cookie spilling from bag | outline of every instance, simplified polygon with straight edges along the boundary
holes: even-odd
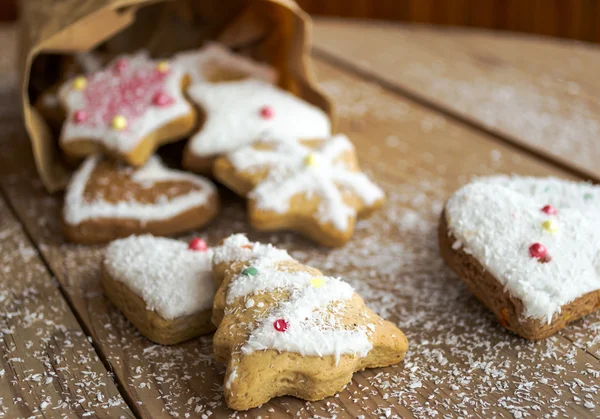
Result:
[[[259,79],[245,79],[223,83],[213,83],[199,82],[191,85],[187,91],[192,102],[200,108],[204,116],[204,121],[198,132],[192,135],[185,148],[183,158],[183,168],[200,173],[210,173],[215,158],[250,144],[262,138],[322,138],[330,135],[331,127],[328,116],[322,110],[294,95],[273,85],[267,81]]]
[[[193,130],[196,123],[196,114],[193,108],[184,98],[183,91],[187,79],[182,69],[165,61],[151,60],[144,51],[132,55],[118,57],[104,69],[93,73],[76,77],[64,83],[59,90],[58,99],[66,115],[61,131],[59,144],[69,158],[74,159],[102,152],[134,166],[142,166],[160,145],[178,140],[186,136]]]
[[[360,171],[354,146],[344,134],[328,138],[309,140],[265,140],[236,150],[217,160],[214,167],[214,177],[240,195],[248,198],[248,216],[253,227],[260,230],[278,230],[287,229],[300,232],[323,245],[332,247],[344,245],[352,236],[357,218],[366,216],[383,205],[385,197],[382,190]]]
[[[526,338],[536,340],[550,336],[574,321],[600,308],[600,220],[598,216],[600,208],[600,188],[587,183],[566,181],[553,178],[542,178],[497,176],[478,180],[459,189],[447,202],[440,222],[439,237],[441,254],[450,267],[464,280],[474,294],[493,312],[504,327]]]
[[[187,243],[172,239],[157,237],[150,235],[140,235],[117,240],[108,245],[103,264],[102,285],[108,297],[143,335],[152,341],[162,344],[175,344],[191,338],[212,332],[214,328],[211,318],[212,306],[215,288],[211,267],[212,261],[212,251],[202,239],[196,238]]]
[[[211,182],[200,176],[166,168],[158,157],[154,156],[143,167],[136,169],[99,156],[90,156],[73,175],[65,196],[63,214],[63,224],[65,235],[72,241],[82,243],[99,243],[134,234],[149,233],[157,235],[170,235],[201,227],[210,221],[218,214],[219,202],[217,190]]]
[[[356,294],[350,286],[339,278],[326,276],[317,269],[300,264],[285,252],[268,245],[249,242],[243,235],[233,235],[223,241],[215,250],[213,259],[215,278],[219,286],[213,306],[213,318],[218,328],[214,336],[214,356],[217,361],[227,364],[224,389],[225,399],[229,407],[238,410],[246,410],[260,405],[277,396],[290,395],[307,400],[318,400],[331,396],[340,391],[352,380],[353,373],[368,368],[384,367],[402,361],[407,349],[407,341],[403,333],[393,324],[382,319],[366,306],[361,297]]]

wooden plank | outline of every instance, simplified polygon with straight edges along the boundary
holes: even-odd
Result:
[[[344,249],[324,250],[292,234],[258,234],[250,230],[244,219],[243,203],[227,194],[223,214],[201,234],[212,243],[231,232],[248,231],[252,239],[271,241],[292,250],[293,255],[331,274],[345,276],[379,313],[397,323],[407,335],[411,344],[406,361],[398,366],[356,374],[353,383],[337,396],[311,404],[291,398],[280,398],[248,413],[249,417],[322,417],[425,416],[436,412],[452,416],[530,414],[553,414],[581,417],[596,414],[600,388],[592,371],[600,371],[600,361],[560,335],[539,343],[529,343],[505,332],[442,262],[437,253],[436,225],[442,205],[450,193],[472,176],[499,173],[570,176],[548,164],[519,154],[515,149],[353,76],[320,62],[317,66],[322,87],[330,93],[339,107],[341,130],[349,134],[356,144],[363,165],[387,191],[390,203],[373,217],[360,223],[355,237]],[[105,298],[99,285],[99,265],[104,248],[78,246],[65,243],[59,229],[61,197],[48,195],[37,180],[23,129],[0,149],[0,187],[7,194],[86,327],[141,417],[157,417],[165,414],[220,417],[232,413],[224,407],[221,392],[223,367],[215,364],[212,357],[210,336],[172,347],[157,346],[141,337]],[[597,316],[585,321],[598,322]]]
[[[329,60],[370,75],[422,100],[430,105],[481,127],[512,142],[528,147],[540,155],[576,169],[592,179],[600,180],[600,169],[596,162],[600,159],[600,150],[597,140],[600,135],[600,80],[597,76],[597,70],[600,66],[600,48],[576,43],[479,31],[433,29],[416,26],[320,19],[316,21],[314,38],[317,52]]]
[[[62,417],[66,416],[123,417],[134,417],[114,384],[112,376],[104,367],[61,294],[54,279],[49,274],[40,257],[5,203],[4,199],[0,198],[0,291],[0,417],[12,418],[21,417]]]

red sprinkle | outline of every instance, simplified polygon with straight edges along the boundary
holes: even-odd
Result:
[[[82,123],[87,121],[88,117],[88,115],[86,111],[82,110],[79,110],[74,113],[74,119],[75,123]]]
[[[547,253],[547,249],[546,248],[543,244],[539,243],[533,243],[529,248],[529,253],[531,257],[539,259],[545,258]]]
[[[206,241],[200,238],[194,238],[189,242],[188,247],[191,250],[196,251],[200,251],[205,252],[208,248]]]
[[[549,215],[556,215],[557,213],[557,209],[550,205],[546,205],[540,210],[543,212]]]
[[[268,106],[261,107],[260,114],[263,119],[270,119],[274,117],[275,115],[274,109],[272,107]]]
[[[127,59],[123,58],[121,59],[119,59],[115,64],[115,70],[119,73],[126,69],[128,67],[129,63]]]
[[[289,325],[284,319],[277,319],[273,324],[274,328],[278,331],[280,332],[284,332],[288,329]]]
[[[152,99],[152,103],[157,106],[162,107],[168,106],[172,104],[174,101],[170,96],[163,92],[162,91],[158,91],[153,95]]]

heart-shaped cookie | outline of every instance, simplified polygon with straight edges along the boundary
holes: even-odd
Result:
[[[214,218],[218,211],[219,205],[218,194],[214,185],[203,177],[167,168],[162,163],[158,157],[154,156],[141,168],[137,169],[97,156],[87,158],[73,176],[66,192],[63,212],[64,230],[67,237],[74,242],[85,243],[99,243],[134,234],[149,233],[157,235],[170,235],[201,227]]]
[[[187,243],[172,239],[141,235],[113,241],[108,247],[103,263],[102,283],[108,297],[136,327],[142,334],[152,341],[163,344],[175,344],[200,335],[212,332],[214,328],[211,319],[212,306],[215,288],[211,267],[212,261],[212,252],[203,240],[197,238]]]
[[[529,339],[542,339],[555,333],[569,323],[600,308],[600,221],[597,216],[600,206],[600,188],[583,182],[578,183],[551,178],[530,178],[501,176],[481,179],[460,189],[448,200],[441,220],[439,237],[442,257],[463,279],[476,296],[494,312],[503,326]]]

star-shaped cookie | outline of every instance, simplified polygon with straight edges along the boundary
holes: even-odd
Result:
[[[59,90],[58,98],[67,115],[60,134],[60,146],[69,158],[80,158],[100,152],[106,153],[133,166],[142,166],[160,145],[177,140],[189,134],[194,128],[196,121],[195,111],[183,96],[183,88],[186,81],[183,70],[165,61],[151,60],[145,53],[141,52],[134,55],[118,57],[104,69],[84,76],[79,76],[64,83]]]
[[[502,177],[483,178],[458,190],[447,202],[440,225],[440,249],[445,260],[463,279],[476,296],[495,314],[503,326],[529,339],[542,339],[555,333],[569,323],[600,308],[600,222],[597,216],[600,206],[600,188],[583,182],[572,182],[551,178]]]
[[[307,400],[319,400],[333,395],[344,388],[352,379],[353,373],[367,368],[384,367],[401,361],[406,353],[408,344],[405,336],[395,325],[382,319],[366,306],[364,302],[349,285],[339,278],[324,275],[317,269],[303,265],[274,248],[250,242],[243,236],[235,235],[226,239],[215,250],[213,262],[216,282],[220,285],[215,296],[213,315],[218,328],[214,336],[214,356],[217,361],[227,364],[224,389],[225,399],[229,407],[238,410],[246,410],[260,405],[277,396],[290,395]]]
[[[191,137],[184,150],[183,166],[188,170],[204,173],[210,173],[214,159],[220,155],[230,152],[264,138],[321,138],[329,136],[331,130],[329,118],[321,109],[265,81],[256,79],[246,79],[224,83],[196,83],[188,88],[188,94],[192,101],[201,108],[204,118],[200,131]]]
[[[337,135],[330,138],[315,140],[263,141],[238,149],[217,160],[214,169],[215,177],[238,194],[248,198],[248,212],[251,225],[260,230],[273,230],[288,229],[301,232],[321,244],[328,246],[341,246],[351,238],[357,217],[365,216],[382,205],[384,201],[384,193],[359,168],[354,147],[345,135]]]
[[[63,213],[63,223],[65,235],[74,242],[87,243],[104,242],[133,234],[150,233],[157,235],[169,235],[204,226],[217,215],[219,204],[218,194],[214,185],[203,177],[167,168],[155,155],[141,168],[134,168],[96,155],[87,158],[72,178],[66,192]]]

